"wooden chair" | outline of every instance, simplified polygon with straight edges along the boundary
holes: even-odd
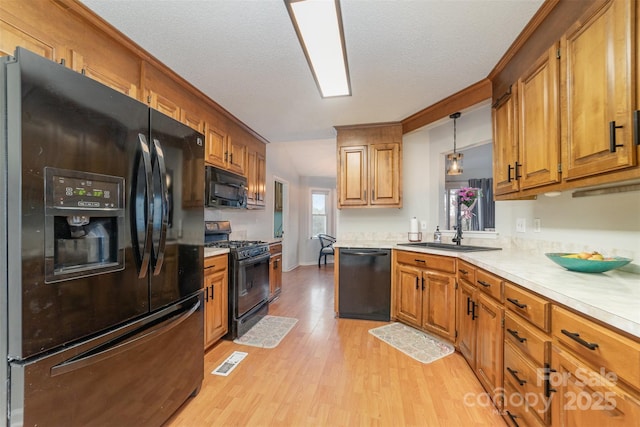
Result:
[[[333,256],[335,252],[333,246],[336,241],[336,238],[325,234],[318,234],[317,236],[320,242],[321,246],[319,254],[318,263],[318,267],[321,268],[321,260],[324,255],[324,264],[327,265],[327,255]]]

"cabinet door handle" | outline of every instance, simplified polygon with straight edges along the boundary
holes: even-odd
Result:
[[[462,274],[466,276],[467,274],[468,276],[468,271],[461,269],[457,270]]]
[[[492,285],[486,282],[481,280],[477,280],[477,282],[481,285],[485,287],[489,287]]]
[[[519,336],[518,331],[517,331],[507,328],[507,332],[509,333],[517,340],[521,343],[525,342],[528,339]]]
[[[519,172],[519,167],[523,166],[517,161],[515,163],[514,173],[515,171],[515,180],[517,180],[521,178],[521,176]]]
[[[426,264],[426,261],[424,260],[418,259],[414,259],[415,262],[420,263]]]
[[[467,315],[471,314],[472,313],[471,304],[471,299],[468,295],[467,300]]]
[[[525,384],[528,381],[520,379],[517,374],[519,372],[508,367],[506,369],[519,384],[521,386]]]
[[[527,305],[525,304],[519,303],[519,301],[517,299],[507,298],[507,302],[508,301],[517,306],[518,308],[523,309],[527,307]]]
[[[579,334],[570,332],[562,328],[561,332],[575,341],[587,348],[591,350],[594,350],[599,347],[597,343],[590,343],[581,338]]]
[[[228,152],[225,152],[224,157],[224,161],[227,162],[228,160]]]
[[[558,372],[554,369],[550,368],[549,364],[545,362],[545,397],[549,398],[553,392],[557,392],[557,390],[551,387],[550,374],[551,373],[553,373]]]
[[[419,280],[417,276],[416,275],[416,280],[415,280],[416,282],[415,287],[416,285],[416,290],[420,289],[419,288]]]
[[[634,139],[634,143],[636,146],[640,146],[640,134],[639,136],[640,128],[640,110],[635,110],[633,113],[633,127]]]
[[[372,197],[372,201],[375,200],[375,189],[372,189],[371,195]]]
[[[519,425],[515,419],[519,417],[513,414],[511,414],[507,409],[506,413],[514,425],[515,427],[519,427]]]
[[[478,316],[476,314],[476,309],[478,305],[474,302],[472,302],[472,311],[471,316],[472,314],[472,320],[475,320]]]
[[[509,163],[508,167],[508,171],[507,182],[511,183],[510,182],[514,179],[511,176],[511,171],[514,169]]]
[[[610,135],[610,150],[611,154],[616,152],[616,148],[625,146],[622,144],[616,144],[616,129],[619,129],[624,127],[622,126],[616,126],[615,121],[610,121],[609,125]]]
[[[425,288],[425,281],[423,276],[422,278],[422,289],[424,292]]]

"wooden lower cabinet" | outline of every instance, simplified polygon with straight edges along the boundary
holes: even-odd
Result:
[[[269,261],[269,283],[270,287],[269,296],[269,301],[272,301],[280,295],[282,288],[282,243],[278,242],[277,243],[273,243],[269,246],[271,257]]]
[[[490,396],[498,409],[502,409],[503,365],[503,345],[504,306],[498,301],[494,300],[486,290],[480,290],[470,282],[469,278],[485,277],[487,273],[466,263],[464,268],[458,271],[458,331],[457,344],[458,348],[476,374],[484,388]]]
[[[503,329],[504,309],[500,303],[481,293],[478,293],[476,299],[476,335],[475,367],[476,373],[486,391],[491,395],[495,405],[500,409],[502,408],[501,392],[503,385]]]
[[[453,342],[455,341],[456,305],[456,285],[455,276],[435,269],[442,265],[439,258],[444,258],[444,269],[448,271],[451,261],[455,267],[455,259],[430,255],[425,257],[417,253],[406,258],[406,254],[397,256],[398,262],[417,262],[424,261],[425,268],[420,268],[410,265],[398,263],[395,268],[396,284],[396,316],[399,320],[423,330],[436,334]]]
[[[475,314],[474,305],[475,287],[464,280],[459,280],[457,311],[458,319],[458,332],[457,341],[458,349],[470,365],[472,369],[475,369],[476,330],[475,325]]]
[[[623,427],[638,426],[640,422],[640,399],[637,393],[630,392],[621,387],[612,373],[602,375],[604,369],[597,371],[582,362],[563,347],[554,345],[552,349],[552,370],[550,384],[554,391],[552,395],[552,426],[557,427],[587,426],[610,427]]]
[[[212,257],[205,258],[204,283],[204,290],[205,304],[204,319],[205,340],[204,345],[205,349],[213,344],[225,335],[228,331],[228,255],[225,254]]]

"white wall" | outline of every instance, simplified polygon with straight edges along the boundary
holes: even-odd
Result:
[[[515,244],[529,249],[550,250],[598,250],[607,254],[632,257],[640,264],[640,191],[581,198],[572,198],[569,191],[556,198],[541,196],[535,201],[496,201],[496,230],[502,245]],[[428,224],[422,240],[431,240],[433,231],[439,223],[442,196],[444,191],[444,154],[451,152],[453,144],[453,127],[451,119],[446,118],[437,123],[405,135],[403,139],[403,209],[342,209],[338,215],[338,239],[350,240],[361,235],[377,238],[407,236],[410,218],[414,216]],[[464,112],[457,122],[457,144],[459,148],[483,144],[492,141],[491,114],[490,105],[483,105],[472,111]],[[515,233],[516,218],[526,218],[526,233]],[[541,219],[541,232],[533,233],[533,218]]]
[[[569,191],[556,198],[541,197],[532,201],[502,201],[496,203],[496,229],[501,245],[518,245],[525,248],[541,251],[597,250],[606,254],[632,257],[640,264],[640,191],[573,199]],[[451,119],[447,119],[403,136],[403,209],[343,209],[336,212],[336,234],[339,240],[350,240],[364,236],[371,238],[398,241],[406,238],[411,217],[427,222],[423,240],[431,240],[436,225],[441,225],[439,218],[444,189],[444,155],[453,149],[453,127]],[[307,142],[267,144],[267,178],[268,192],[266,209],[257,211],[209,210],[205,211],[205,219],[227,219],[231,221],[235,238],[264,239],[272,238],[273,218],[273,180],[276,176],[289,182],[284,241],[283,268],[286,272],[300,265],[316,262],[317,242],[309,239],[308,222],[309,210],[308,201],[309,187],[335,188],[335,183],[329,184],[302,175],[289,154],[294,146],[298,152]],[[457,122],[457,146],[461,148],[484,144],[492,140],[490,105],[482,105],[477,108],[463,113]],[[515,233],[516,218],[526,218],[526,233]],[[533,218],[541,219],[541,232],[533,233]],[[328,144],[326,149],[335,151],[335,145]],[[468,233],[468,240],[474,236]],[[452,236],[445,234],[445,240]]]
[[[453,121],[447,118],[433,125],[403,136],[403,207],[399,209],[341,209],[338,215],[338,239],[351,240],[361,233],[377,233],[372,237],[385,239],[385,234],[392,238],[400,233],[406,238],[411,218],[416,216],[419,221],[425,221],[427,226],[423,231],[423,240],[431,236],[439,222],[441,205],[444,194],[444,155],[453,151]],[[458,149],[484,143],[491,140],[491,123],[490,108],[484,107],[462,115],[457,121],[457,132],[456,141]]]
[[[287,181],[285,189],[284,206],[283,267],[283,271],[288,271],[298,266],[299,262],[298,254],[300,203],[300,178],[292,165],[291,160],[287,153],[286,145],[276,144],[267,144],[267,154],[266,177],[267,193],[266,208],[256,210],[212,209],[205,209],[205,220],[231,220],[232,232],[231,239],[269,240],[273,239],[274,199],[274,177]]]
[[[330,204],[327,208],[333,213],[329,216],[328,234],[335,235],[336,187],[336,178],[318,177],[301,177],[301,191],[303,195],[300,201],[300,229],[299,252],[299,261],[300,265],[304,265],[317,264],[319,252],[321,246],[318,239],[312,239],[310,219],[311,215],[311,205],[310,196],[312,190],[329,190],[329,196]],[[332,262],[332,258],[327,256],[327,262]]]

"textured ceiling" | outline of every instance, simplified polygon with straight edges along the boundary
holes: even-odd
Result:
[[[91,9],[271,142],[315,140],[334,137],[333,125],[340,125],[401,120],[487,76],[541,4],[541,0],[408,0],[403,1],[363,0],[341,0],[343,22],[353,95],[349,97],[326,99],[320,97],[282,0],[81,0]]]

